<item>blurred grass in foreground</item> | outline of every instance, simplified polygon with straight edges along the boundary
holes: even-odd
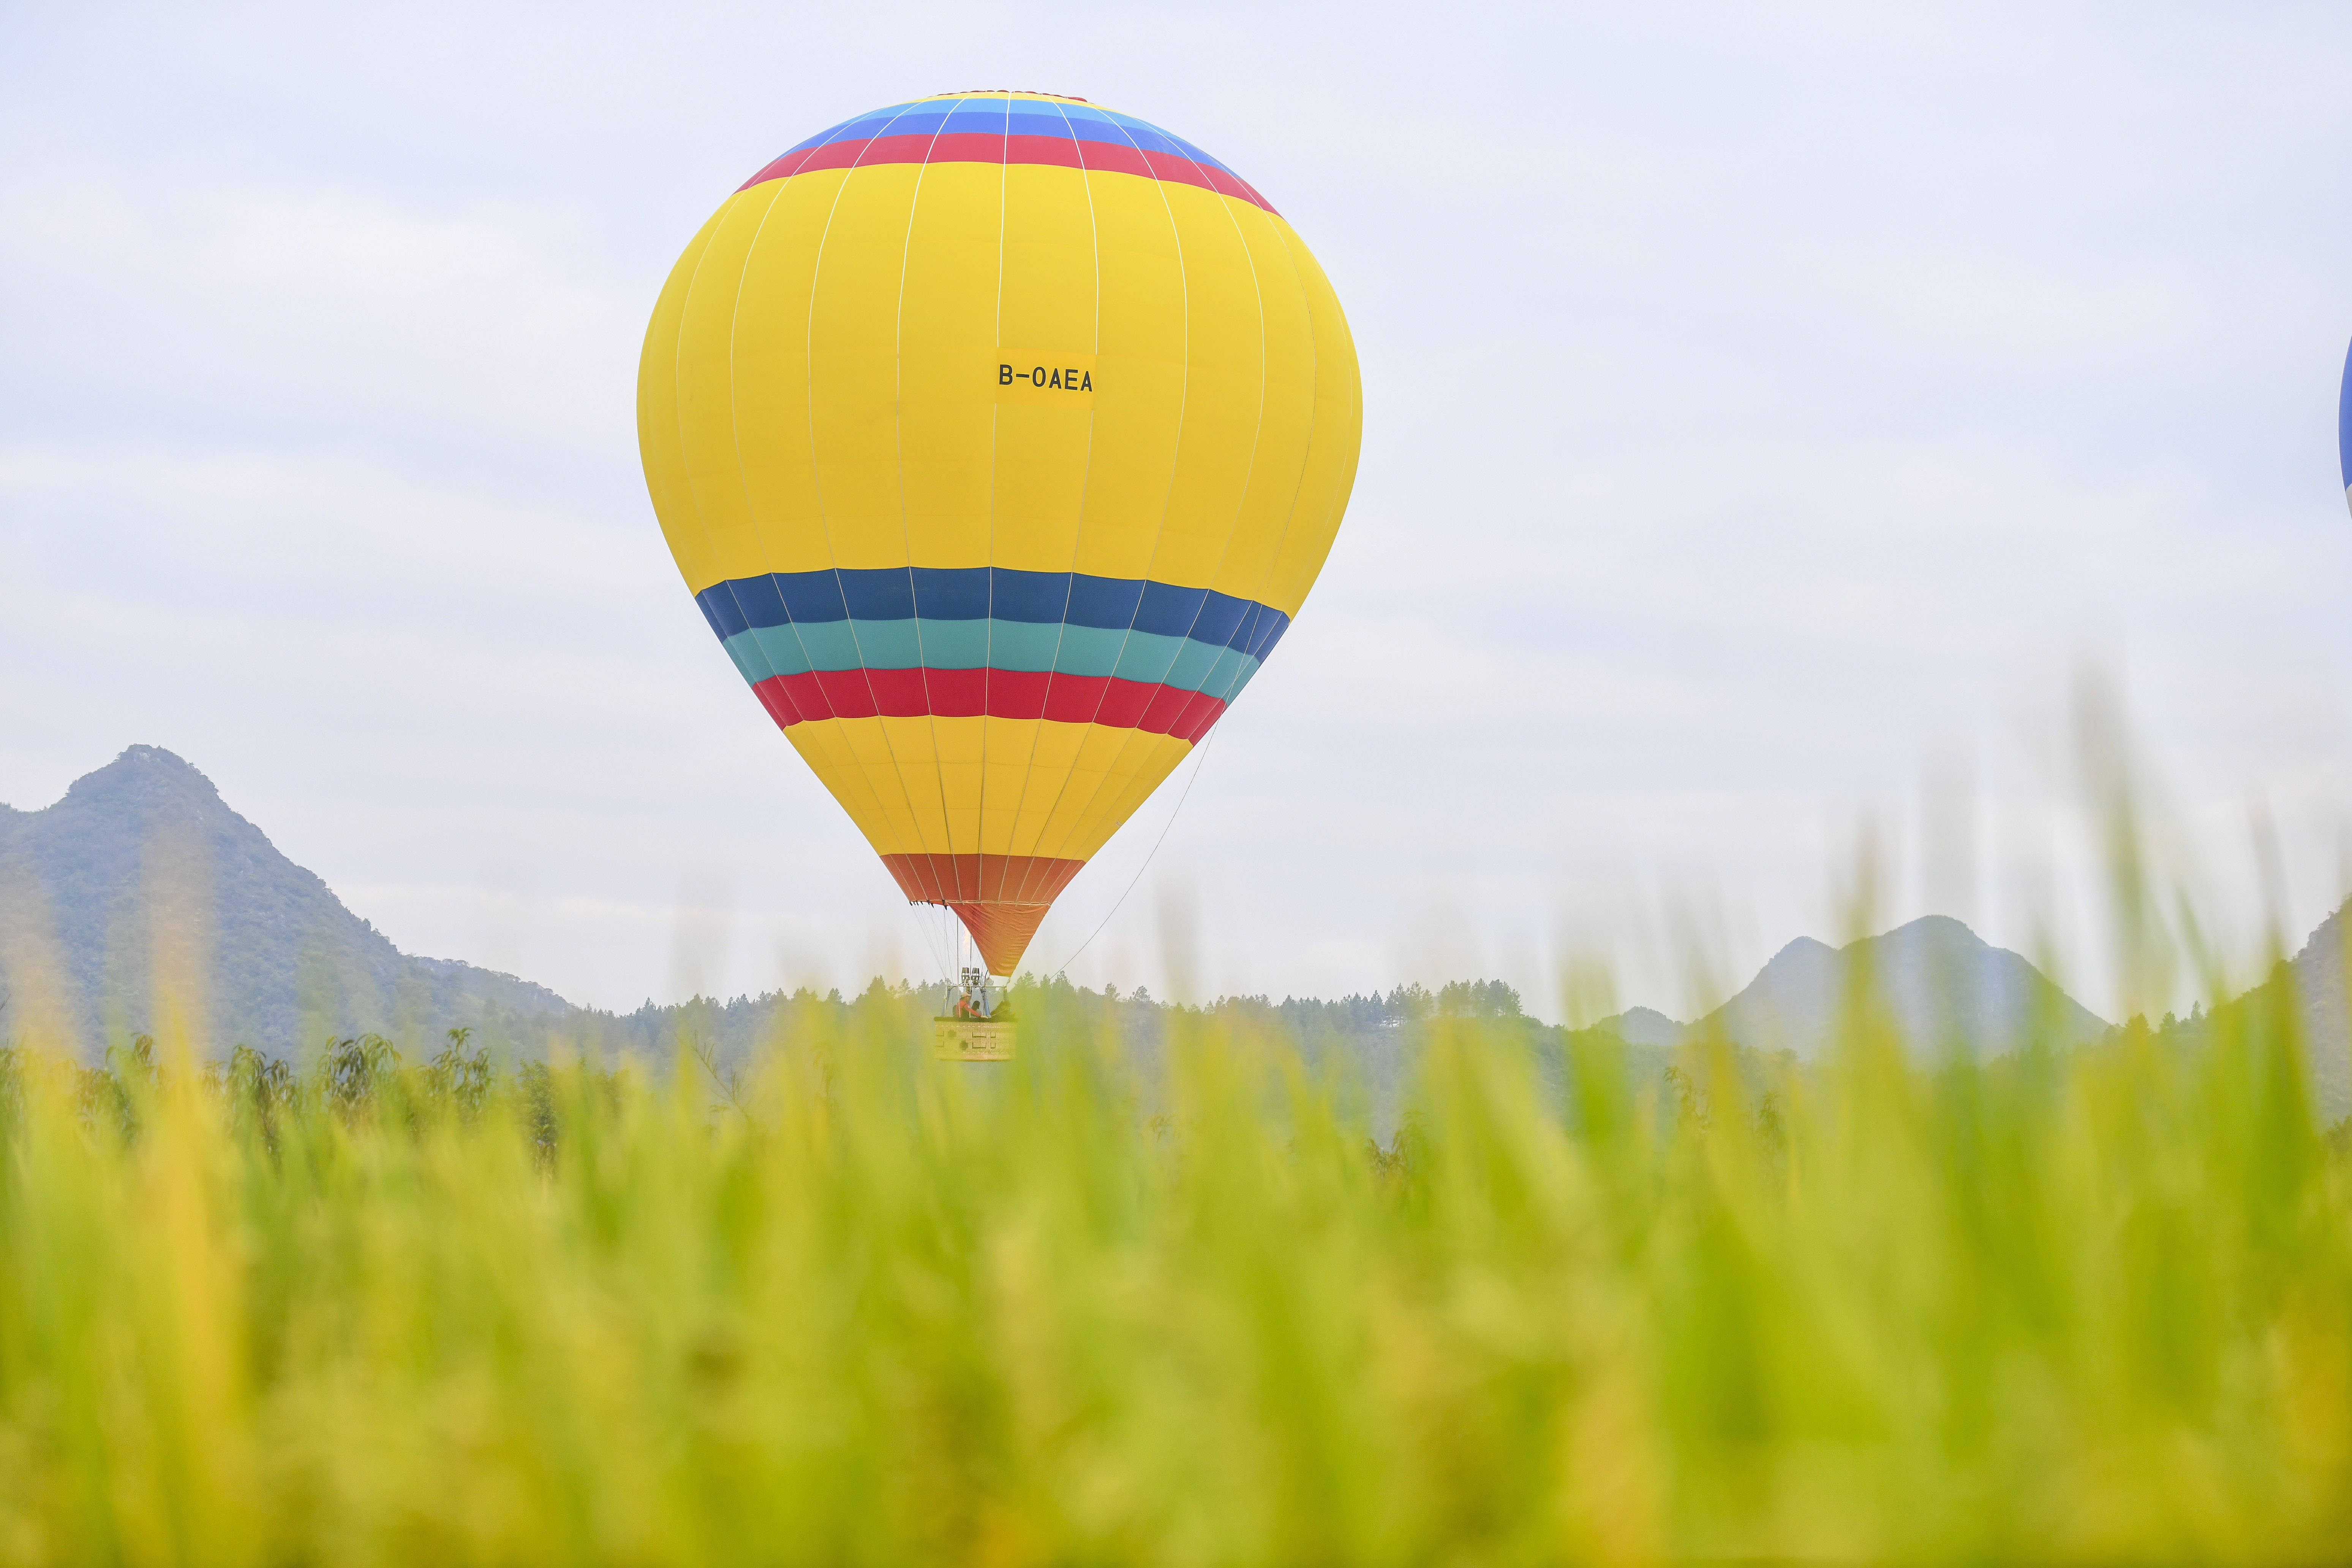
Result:
[[[1042,1007],[1009,1069],[931,1064],[925,1021],[879,992],[833,1027],[802,1030],[720,1097],[690,1058],[662,1080],[569,1067],[501,1075],[459,1047],[406,1068],[380,1047],[348,1043],[302,1076],[245,1054],[225,1068],[122,1055],[106,1074],[16,1052],[0,1087],[0,1561],[166,1563],[1552,1562],[1576,1558],[2319,1560],[2352,1542],[2352,1171],[2311,1128],[2291,1015],[2249,1013],[2194,1058],[2147,1042],[1923,1070],[1858,1006],[1830,1066],[1759,1079],[1727,1047],[1688,1050],[1672,1083],[1630,1081],[1608,1036],[1571,1036],[1568,1104],[1541,1088],[1518,1036],[1438,1021],[1407,1128],[1379,1148],[1345,1110],[1352,1097],[1260,1038],[1179,1014],[1164,1085],[1128,1082],[1097,1014]]]

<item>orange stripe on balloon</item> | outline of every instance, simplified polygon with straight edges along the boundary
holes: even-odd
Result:
[[[985,855],[893,854],[881,857],[908,901],[946,904],[958,915],[980,950],[990,973],[1010,975],[1034,935],[1054,900],[1086,862],[1076,859]]]
[[[1087,863],[1083,859],[985,854],[890,854],[880,857],[909,901],[941,903],[1004,901],[1009,891],[1019,900],[1050,902]]]

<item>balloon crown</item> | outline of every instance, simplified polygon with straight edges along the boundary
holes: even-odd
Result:
[[[1003,93],[1040,97],[1078,103],[1089,103],[1088,100],[1077,96],[1048,92],[1038,89],[960,89],[937,95],[942,97],[974,96]]]

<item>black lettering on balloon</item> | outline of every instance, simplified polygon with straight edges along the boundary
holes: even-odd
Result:
[[[1076,367],[1037,365],[1025,372],[1018,370],[1010,363],[999,362],[997,368],[997,385],[1007,386],[1024,382],[1039,390],[1056,390],[1091,393],[1093,389],[1091,370]]]

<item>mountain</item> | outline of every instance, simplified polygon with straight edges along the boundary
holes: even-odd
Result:
[[[2352,1013],[2347,1012],[2347,943],[2352,937],[2347,920],[2352,905],[2347,902],[2323,922],[2289,963],[2315,1100],[2330,1121],[2352,1114]]]
[[[1672,1045],[1694,1032],[1718,1033],[1755,1051],[1790,1051],[1803,1060],[1821,1057],[1834,1037],[1856,979],[1868,975],[1879,1001],[1915,1052],[1925,1056],[1961,1041],[1983,1057],[2016,1049],[2031,1028],[2043,1037],[2072,1045],[2095,1040],[2110,1028],[2018,954],[1988,944],[1961,921],[1928,915],[1885,933],[1838,948],[1801,936],[1782,948],[1741,992],[1695,1026],[1683,1026],[1643,1007],[1602,1022],[1630,1043]]]
[[[289,1058],[331,1035],[382,1031],[410,1053],[429,1052],[446,1027],[473,1026],[487,1042],[535,1057],[557,1049],[666,1061],[683,1034],[737,1061],[799,1014],[848,1005],[803,993],[646,1007],[624,1016],[575,1007],[545,987],[458,962],[406,955],[226,804],[205,776],[166,750],[135,745],[37,812],[0,805],[0,1040],[39,1040],[88,1057],[155,1026],[154,995],[197,1001],[198,1048],[215,1057],[239,1042]],[[1992,947],[1955,919],[1931,916],[1840,949],[1803,937],[1785,946],[1739,994],[1696,1026],[1638,1006],[1600,1023],[1632,1047],[1650,1077],[1695,1030],[1717,1030],[1748,1051],[1822,1055],[1858,975],[1871,975],[1883,1007],[1922,1055],[1963,1039],[1987,1056],[2015,1047],[2032,1020],[2049,1039],[2088,1043],[2109,1029],[2018,954]],[[1335,1050],[1366,1076],[1380,1120],[1393,1116],[1428,1013],[1517,1011],[1517,996],[1498,984],[1322,1002],[1229,997],[1215,1006],[1319,1056]],[[2352,1020],[2347,1000],[2347,902],[2261,986],[2210,1014],[2166,1022],[2160,1035],[2192,1047],[2232,1009],[2275,1005],[2284,987],[2303,1026],[2316,1108],[2328,1122],[2352,1112]],[[1119,1034],[1142,1051],[1157,1040],[1159,1005],[1107,992],[1090,1005],[1118,1011]],[[1528,1036],[1557,1058],[1566,1036],[1526,1020]],[[944,1005],[944,990],[897,990],[917,1010]]]
[[[1646,1006],[1638,1006],[1601,1020],[1594,1027],[1614,1034],[1629,1045],[1667,1047],[1678,1045],[1686,1037],[1690,1027]]]
[[[2158,1037],[2194,1048],[2210,1043],[2222,1023],[2259,1027],[2281,1009],[2282,991],[2300,1033],[2315,1111],[2330,1125],[2352,1114],[2352,1014],[2347,1001],[2347,942],[2352,939],[2352,903],[2347,903],[2320,924],[2293,958],[2276,965],[2263,984],[2203,1016],[2177,1020],[2168,1014]]]
[[[2063,1045],[2085,1043],[2103,1036],[2110,1026],[2064,993],[2023,957],[1987,943],[1959,920],[1928,915],[1884,934],[1836,948],[1802,937],[1783,948],[1741,993],[1701,1023],[1759,1051],[1790,1050],[1802,1059],[1821,1056],[1833,1038],[1856,977],[1867,973],[1889,1016],[1916,1053],[1927,1054],[1964,1042],[1979,1056],[1999,1055],[2021,1046],[2030,1033]]]
[[[287,1057],[329,1035],[397,1028],[409,1038],[435,1038],[442,1028],[548,1019],[573,1010],[548,988],[461,963],[411,957],[345,907],[319,878],[283,857],[257,827],[228,807],[209,780],[177,756],[157,748],[133,745],[110,764],[73,783],[61,801],[36,812],[0,806],[0,993],[8,998],[0,1036],[37,1037],[92,1058],[107,1044],[155,1027],[157,993],[191,1009],[200,1051],[216,1056],[236,1042]]]

